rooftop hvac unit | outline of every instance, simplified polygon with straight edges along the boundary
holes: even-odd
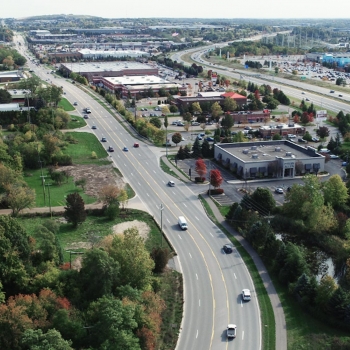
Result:
[[[252,159],[258,159],[258,154],[252,154]]]
[[[286,152],[286,156],[291,157],[292,155],[292,153],[290,152]]]
[[[281,148],[279,147],[275,147],[275,151],[278,152],[282,151],[281,150]]]
[[[244,149],[243,152],[244,154],[248,154],[249,152],[249,150],[248,149]]]
[[[257,146],[251,146],[252,151],[253,150],[257,150]]]

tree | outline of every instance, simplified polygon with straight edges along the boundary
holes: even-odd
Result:
[[[107,185],[101,188],[99,195],[99,200],[106,206],[110,205],[110,204],[118,202],[118,198],[120,194],[121,190],[118,186],[114,185]]]
[[[128,199],[128,195],[126,190],[124,189],[123,188],[120,192],[120,194],[118,198],[119,202],[122,204],[122,208],[124,211],[126,204],[127,206]]]
[[[319,127],[316,131],[316,134],[322,139],[324,139],[329,136],[330,132],[328,128],[324,126]]]
[[[87,320],[89,327],[89,339],[88,344],[96,349],[117,350],[141,350],[138,339],[135,334],[137,327],[137,323],[135,319],[136,314],[135,305],[127,302],[125,303],[111,296],[105,296],[90,304],[87,314]]]
[[[162,273],[164,270],[171,256],[171,255],[168,248],[163,248],[159,247],[157,248],[153,248],[151,253],[151,257],[154,261],[155,265],[153,272],[156,273]]]
[[[160,129],[162,124],[160,119],[157,117],[152,117],[149,122],[155,126]]]
[[[204,139],[202,144],[201,151],[204,158],[209,158],[213,157],[213,150],[207,139]]]
[[[192,147],[192,157],[196,159],[200,157],[201,157],[202,153],[201,155],[201,146],[198,138],[197,137]]]
[[[322,188],[324,197],[325,204],[329,204],[330,205],[334,208],[343,206],[341,205],[345,203],[346,203],[349,197],[346,185],[338,174],[337,174],[330,177],[329,180],[324,183]]]
[[[47,333],[43,333],[41,329],[37,329],[35,330],[31,329],[27,329],[24,333],[21,340],[22,345],[29,350],[48,350],[52,349],[59,350],[74,350],[71,346],[72,342],[69,340],[64,340],[61,335],[59,331],[52,329],[48,330]]]
[[[221,122],[222,128],[223,126],[226,130],[230,130],[234,124],[234,120],[232,115],[228,113],[226,113],[222,119]]]
[[[215,118],[218,122],[218,119],[223,112],[221,107],[218,102],[216,102],[212,105],[211,109],[211,113],[213,118]]]
[[[201,114],[202,112],[201,106],[200,106],[199,102],[195,102],[193,103],[192,104],[192,109],[194,114]]]
[[[181,133],[177,133],[179,132],[175,133],[172,136],[172,140],[176,145],[182,141],[182,137]]]
[[[161,113],[167,115],[170,114],[170,110],[169,110],[168,106],[163,106],[161,110],[163,112]]]
[[[237,104],[235,100],[233,98],[227,97],[226,99],[225,97],[224,104],[224,111],[235,111],[237,108]]]
[[[322,278],[316,291],[315,303],[321,310],[326,311],[330,299],[334,292],[337,288],[337,285],[335,281],[331,276],[327,275],[323,277]]]
[[[28,208],[32,208],[35,203],[35,191],[27,186],[27,185],[21,182],[17,182],[12,184],[8,184],[6,187],[6,195],[5,199],[8,206],[12,211],[12,216],[17,216],[22,209]]]
[[[174,114],[178,112],[178,109],[176,105],[171,105],[169,109],[172,114]]]
[[[129,284],[132,288],[139,288],[140,290],[144,290],[149,287],[152,279],[152,271],[154,268],[154,263],[149,254],[145,246],[143,238],[139,234],[135,227],[124,231],[124,235],[119,235],[114,237],[111,245],[106,248],[112,258],[120,264],[120,272],[119,276],[121,285]]]
[[[10,103],[12,101],[12,97],[10,93],[6,90],[4,89],[0,89],[0,104]]]
[[[265,214],[265,215],[271,212],[275,209],[276,205],[276,202],[270,190],[267,188],[258,187],[253,193],[251,196],[252,203],[254,204],[254,209],[259,211],[261,214]]]
[[[205,162],[204,163],[203,159],[200,158],[196,160],[195,165],[195,170],[200,177],[205,177],[205,176],[207,172],[207,168]]]
[[[67,221],[71,223],[72,223],[75,228],[86,220],[85,204],[81,196],[80,196],[77,192],[69,194],[66,198],[66,204],[64,216]]]
[[[215,188],[219,188],[221,185],[223,181],[223,178],[221,174],[220,170],[216,169],[214,169],[210,171],[209,180],[210,180],[210,184]]]
[[[164,119],[164,126],[167,130],[169,124],[168,121],[168,116],[165,116]]]
[[[84,298],[89,302],[97,299],[103,296],[112,294],[118,280],[119,270],[119,264],[103,250],[94,248],[95,249],[88,250],[84,255],[82,263],[82,267],[79,273],[79,280],[81,285],[81,289],[84,294]]]
[[[80,186],[83,190],[84,192],[85,190],[86,185],[87,181],[86,178],[82,178],[75,181],[75,186],[78,186],[76,187]]]

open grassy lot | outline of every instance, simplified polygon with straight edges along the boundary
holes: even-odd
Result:
[[[43,168],[43,176],[45,176],[45,195],[41,178],[41,169],[32,170],[25,172],[24,179],[30,188],[34,189],[36,193],[36,200],[35,207],[49,207],[50,203],[52,207],[57,206],[61,206],[65,205],[65,197],[69,194],[74,192],[78,192],[83,199],[86,204],[94,203],[96,200],[96,198],[89,196],[84,193],[80,187],[76,187],[74,183],[73,177],[70,177],[66,183],[64,183],[60,186],[54,184],[49,175],[47,168]],[[47,184],[52,184],[48,190]],[[50,190],[50,199],[49,196],[49,192]]]
[[[63,152],[72,156],[73,163],[78,164],[97,164],[101,165],[110,163],[111,162],[105,159],[108,155],[107,151],[104,148],[101,143],[94,134],[86,132],[67,132],[66,134],[71,136],[77,140],[77,144],[69,144]],[[97,154],[97,158],[92,160],[91,155],[93,151]]]
[[[62,98],[60,102],[58,103],[58,107],[63,109],[68,112],[70,111],[74,111],[75,109],[73,105],[65,98]]]
[[[64,251],[70,243],[89,242],[87,235],[88,233],[93,234],[102,238],[108,235],[112,234],[112,230],[113,226],[126,221],[138,220],[146,223],[150,228],[149,236],[145,243],[147,250],[151,251],[155,247],[159,247],[163,242],[163,247],[167,247],[170,251],[172,250],[165,239],[162,240],[159,228],[152,218],[152,216],[145,212],[134,209],[127,209],[127,215],[120,216],[114,220],[109,220],[103,216],[95,216],[89,215],[84,223],[80,224],[75,230],[71,224],[61,224],[58,236],[61,245]],[[51,219],[37,216],[32,218],[24,217],[19,217],[19,220],[28,233],[30,235],[36,238],[37,227],[45,221]],[[69,261],[69,254],[65,253],[64,257],[65,261]],[[79,249],[83,251],[85,249]]]
[[[71,120],[68,124],[68,129],[75,129],[83,127],[87,125],[85,119],[81,117],[77,116],[71,115]]]

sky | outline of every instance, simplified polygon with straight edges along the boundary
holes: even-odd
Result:
[[[13,3],[9,2],[1,6],[0,18],[20,18],[38,15],[68,14],[97,16],[107,18],[155,18],[160,17],[183,18],[350,18],[350,0],[338,0],[334,2],[323,0],[296,0],[292,1],[280,0],[252,0],[242,1],[222,0],[217,2],[206,0],[131,0],[127,1],[119,0],[34,0],[17,0]]]

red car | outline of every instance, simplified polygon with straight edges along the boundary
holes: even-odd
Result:
[[[134,148],[138,148],[139,147],[139,143],[134,143]]]

